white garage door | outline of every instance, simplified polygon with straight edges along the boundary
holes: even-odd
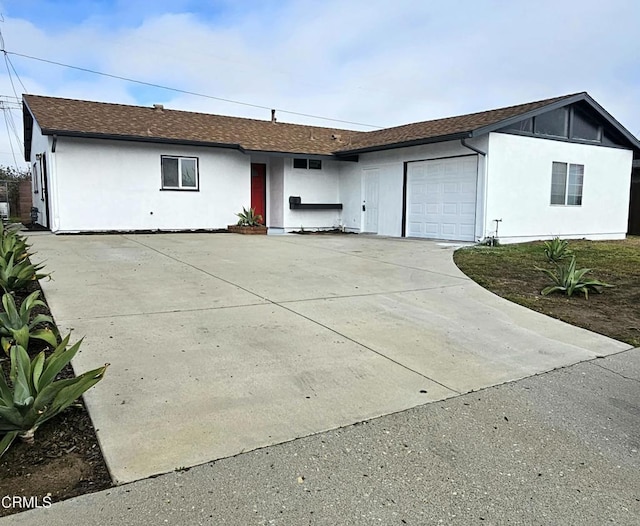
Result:
[[[412,237],[420,237],[453,240],[474,241],[475,235],[477,156],[466,156],[453,158],[407,163],[407,217],[406,235]]]

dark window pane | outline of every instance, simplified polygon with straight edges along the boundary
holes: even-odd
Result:
[[[535,133],[545,135],[560,137],[567,137],[567,108],[560,108],[535,117]]]
[[[503,128],[499,131],[513,131],[533,133],[533,118],[529,118],[522,121],[517,122]]]
[[[567,164],[565,163],[553,162],[552,173],[551,198],[550,204],[563,205],[565,204],[565,198],[567,175]]]
[[[600,141],[601,135],[601,127],[595,122],[582,112],[575,108],[573,116],[572,137],[573,138],[594,141]]]
[[[306,169],[307,167],[307,159],[301,158],[294,158],[293,163],[293,167],[295,168]]]
[[[321,160],[319,160],[309,159],[308,163],[308,167],[309,169],[313,169],[320,170],[322,167]]]
[[[162,187],[178,187],[178,158],[173,158],[166,157],[162,159]]]
[[[196,159],[181,159],[181,166],[182,186],[185,187],[196,188]]]

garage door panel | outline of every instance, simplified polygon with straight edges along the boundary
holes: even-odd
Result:
[[[407,231],[409,236],[474,241],[475,235],[477,157],[467,157],[409,163],[407,170]]]
[[[448,237],[450,236],[454,236],[457,232],[456,224],[452,223],[442,223],[441,226],[441,234]]]
[[[473,224],[461,224],[460,227],[460,234],[463,236],[468,236],[473,237],[475,232],[475,225]]]
[[[447,203],[443,204],[443,214],[448,215],[458,215],[458,208],[457,204],[453,203]]]
[[[475,213],[475,203],[461,203],[460,208],[461,206],[461,214],[466,215],[474,215]]]
[[[440,208],[439,204],[432,204],[430,203],[426,205],[426,214],[429,215],[434,215],[439,213]]]
[[[424,226],[424,233],[429,237],[433,237],[437,235],[439,231],[439,224],[437,223],[425,223]]]

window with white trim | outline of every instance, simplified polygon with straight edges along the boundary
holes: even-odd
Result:
[[[193,191],[199,189],[198,162],[198,158],[170,156],[161,156],[161,179],[162,189],[167,190],[189,190]]]
[[[584,177],[584,165],[559,162],[553,162],[552,169],[551,199],[549,204],[556,205],[581,206],[582,202],[582,198]]]

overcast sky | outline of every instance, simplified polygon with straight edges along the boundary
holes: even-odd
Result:
[[[232,1],[148,0],[0,0],[1,29],[7,51],[249,104],[384,127],[483,110],[586,90],[636,136],[640,135],[640,0],[322,0]],[[23,91],[34,94],[144,105],[161,103],[170,108],[269,119],[268,110],[128,83],[9,54],[10,63],[0,61],[0,95],[19,98]],[[0,165],[14,165],[10,137],[19,167],[24,167],[23,151],[12,125],[22,141],[22,113],[16,109],[0,128]],[[277,112],[280,121],[365,130],[369,128]]]

